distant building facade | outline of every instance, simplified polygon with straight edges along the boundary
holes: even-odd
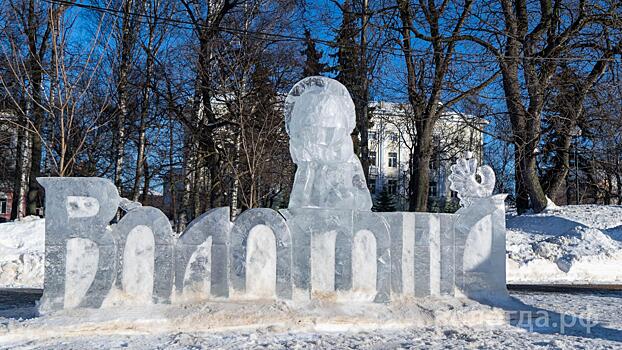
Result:
[[[384,188],[394,197],[397,210],[408,210],[408,203],[409,165],[414,143],[415,131],[408,105],[396,103],[376,102],[371,104],[369,108],[372,118],[368,136],[370,164],[368,185],[373,198],[377,197]],[[431,210],[443,211],[443,207],[450,203],[457,204],[457,197],[450,189],[448,179],[450,168],[454,161],[466,151],[471,151],[478,159],[482,160],[483,150],[483,136],[482,129],[486,125],[486,121],[480,118],[448,111],[444,113],[435,128],[433,135],[433,153],[430,165],[429,200],[432,206]]]

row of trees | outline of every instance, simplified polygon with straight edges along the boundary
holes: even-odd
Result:
[[[491,124],[486,130],[491,156],[488,160],[502,176],[499,190],[512,192],[519,212],[529,209],[539,212],[547,206],[548,198],[567,203],[587,201],[622,202],[619,144],[615,138],[621,124],[619,72],[622,49],[622,4],[618,1],[548,1],[530,2],[515,0],[425,2],[404,0],[374,2],[373,7],[365,1],[345,1],[337,3],[342,19],[337,38],[338,62],[343,70],[338,76],[349,88],[355,100],[366,106],[369,99],[369,86],[375,87],[377,96],[397,97],[408,102],[410,115],[404,128],[414,136],[410,151],[408,196],[410,210],[425,211],[429,206],[429,164],[434,155],[434,136],[440,119],[448,111],[455,110],[486,118]],[[369,118],[365,111],[357,109],[358,119],[355,146],[364,164],[368,161],[366,133]],[[571,184],[568,177],[572,168],[574,180]]]
[[[13,215],[33,214],[41,203],[41,191],[36,176],[103,176],[112,179],[125,197],[148,203],[156,190],[165,192],[171,216],[180,227],[210,207],[231,206],[234,213],[250,207],[284,205],[294,172],[280,110],[282,96],[302,76],[322,74],[336,77],[351,91],[358,117],[352,141],[367,173],[369,161],[370,100],[386,99],[406,102],[409,117],[404,128],[413,131],[414,141],[409,149],[409,210],[428,210],[429,164],[434,154],[434,130],[443,114],[453,109],[487,119],[487,153],[499,176],[499,190],[514,192],[518,209],[543,210],[549,197],[571,199],[572,176],[592,185],[582,193],[608,201],[621,201],[620,96],[619,72],[622,49],[622,4],[618,1],[565,0],[530,2],[522,0],[447,0],[436,2],[401,0],[332,0],[322,3],[288,0],[184,0],[177,2],[158,0],[5,0],[0,6],[0,100],[3,108],[16,118],[6,119],[17,131],[13,170],[2,175],[10,179],[13,192],[22,194],[13,201]],[[19,197],[27,197],[27,213],[20,213]]]
[[[530,2],[519,0],[415,2],[407,0],[383,2],[374,9],[363,7],[360,31],[364,32],[365,21],[371,18],[374,27],[383,32],[380,36],[402,51],[395,71],[403,75],[396,88],[405,91],[412,115],[409,120],[416,136],[411,150],[409,196],[411,210],[425,211],[428,206],[429,164],[434,152],[434,130],[444,113],[453,108],[487,118],[491,123],[490,134],[493,142],[511,150],[514,159],[509,159],[517,209],[521,212],[531,208],[538,213],[546,207],[549,198],[568,201],[568,189],[574,186],[577,194],[579,184],[568,185],[573,139],[577,140],[574,160],[577,170],[574,176],[592,189],[584,191],[593,200],[604,196],[604,202],[610,202],[615,192],[618,201],[622,201],[619,178],[619,143],[611,136],[619,130],[622,114],[616,101],[620,100],[620,56],[622,52],[622,4],[618,1],[548,1]],[[502,154],[495,153],[490,162],[497,165],[506,163]],[[378,67],[368,66],[368,74]]]
[[[14,179],[14,192],[28,192],[26,214],[19,211],[19,196],[15,196],[13,215],[34,214],[41,203],[41,190],[36,181],[37,176],[103,176],[112,179],[123,195],[131,199],[149,202],[155,191],[169,192],[171,215],[181,225],[208,208],[225,205],[244,208],[272,204],[291,179],[292,166],[288,158],[287,140],[278,111],[278,94],[300,78],[299,57],[288,55],[291,50],[300,50],[300,45],[264,36],[259,32],[278,33],[291,26],[289,17],[296,9],[294,4],[284,1],[189,1],[131,0],[104,2],[82,2],[13,0],[2,3],[2,107],[18,118],[4,120],[18,129],[17,146],[28,150],[15,152],[14,171],[5,175]]]

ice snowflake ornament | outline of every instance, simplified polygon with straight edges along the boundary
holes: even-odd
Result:
[[[464,158],[459,158],[454,165],[451,166],[451,175],[448,177],[451,184],[449,189],[456,191],[462,207],[467,207],[471,205],[473,198],[484,198],[492,195],[496,179],[493,169],[486,165],[479,167],[477,165],[477,159],[473,157],[472,152],[465,152]]]

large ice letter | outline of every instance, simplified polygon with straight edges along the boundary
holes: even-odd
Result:
[[[262,208],[256,208],[245,211],[235,220],[231,235],[230,260],[230,276],[231,288],[236,291],[242,293],[246,293],[246,288],[247,272],[246,268],[248,249],[248,240],[251,232],[257,225],[265,225],[271,230],[275,237],[276,249],[276,291],[277,297],[284,299],[291,299],[292,295],[292,247],[290,230],[283,217],[278,213],[270,209]]]
[[[115,215],[120,199],[116,188],[109,180],[100,178],[38,178],[39,183],[45,188],[46,214],[44,295],[41,306],[41,311],[59,309],[64,307],[65,289],[72,287],[66,285],[66,268],[67,240],[74,238],[81,238],[90,240],[97,244],[99,251],[99,258],[96,275],[88,290],[79,304],[80,307],[99,307],[109,291],[115,276],[116,263],[115,254],[115,244],[112,236],[106,227]]]
[[[355,111],[353,102],[346,88],[335,80],[318,76],[304,78],[292,88],[285,101],[285,119],[286,129],[290,137],[290,151],[293,161],[298,165],[290,198],[289,208],[331,208],[370,211],[373,203],[366,184],[362,166],[354,151],[350,135],[355,126]]]
[[[169,219],[159,210],[152,207],[140,207],[128,212],[119,222],[114,230],[119,246],[117,258],[120,266],[117,271],[116,285],[120,289],[131,294],[139,294],[145,290],[138,285],[149,281],[152,285],[150,296],[154,303],[169,303],[173,286],[174,271],[173,246],[173,234]],[[151,245],[146,244],[144,234],[154,236]],[[153,258],[153,264],[140,259],[144,257]],[[131,236],[143,238],[132,243]],[[145,295],[133,295],[141,300]],[[152,275],[146,279],[143,273]],[[154,249],[153,253],[149,249]]]
[[[175,281],[177,293],[182,293],[185,288],[185,277],[189,271],[193,283],[203,283],[209,270],[210,294],[216,297],[228,297],[228,248],[229,234],[233,225],[229,220],[230,215],[229,206],[210,210],[193,221],[186,229],[176,244],[176,252],[175,256],[176,262],[176,274]],[[210,266],[198,266],[194,268],[189,265],[191,258],[197,251],[198,247],[207,242],[211,236],[210,255],[211,259]]]

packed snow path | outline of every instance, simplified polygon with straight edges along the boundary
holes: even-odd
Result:
[[[123,334],[89,335],[69,337],[58,336],[44,339],[31,339],[14,343],[0,343],[0,348],[25,349],[63,349],[104,348],[119,349],[123,348],[140,349],[214,349],[249,349],[254,348],[277,349],[347,348],[356,349],[410,349],[414,348],[437,349],[462,348],[469,349],[514,349],[518,348],[533,349],[549,348],[554,349],[622,349],[622,316],[620,305],[622,301],[622,292],[582,293],[567,293],[513,292],[513,297],[533,312],[547,312],[548,320],[519,320],[515,315],[511,325],[467,327],[455,327],[449,326],[416,328],[401,330],[381,330],[361,332],[306,332],[276,329],[271,327],[248,330],[206,333],[198,332],[179,332],[158,334],[156,329],[150,334],[137,334],[129,329]],[[15,322],[20,323],[28,321],[16,321],[14,317],[28,317],[29,309],[13,310],[0,311],[0,329]],[[560,334],[560,327],[551,326],[559,319],[559,313],[567,316],[567,327]],[[579,320],[591,320],[589,332],[584,327],[578,326]],[[571,315],[577,324],[571,326]]]

